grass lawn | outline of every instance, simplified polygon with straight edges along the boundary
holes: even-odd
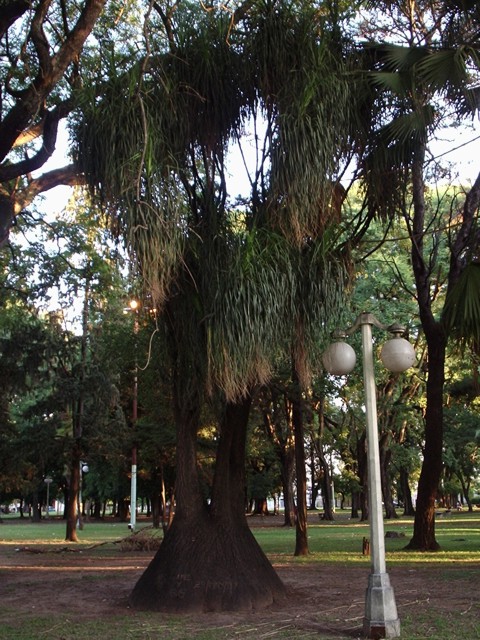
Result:
[[[369,535],[368,525],[349,520],[347,513],[337,513],[335,523],[323,522],[313,512],[309,517],[309,556],[294,558],[295,532],[268,518],[250,518],[254,534],[292,593],[292,601],[279,611],[248,614],[205,614],[201,616],[179,616],[133,611],[119,598],[112,607],[112,594],[119,593],[127,595],[152,556],[153,551],[125,551],[119,541],[130,536],[126,524],[112,521],[87,523],[79,533],[80,543],[65,543],[65,522],[54,517],[37,524],[6,516],[0,526],[0,589],[3,614],[0,620],[0,640],[84,640],[110,638],[114,640],[145,640],[149,639],[188,640],[254,639],[293,640],[299,638],[360,639],[365,587],[370,569],[370,559],[362,554],[362,540]],[[403,550],[412,533],[413,523],[411,518],[385,522],[385,530],[399,536],[386,539],[387,565],[395,591],[403,640],[438,639],[480,640],[480,513],[459,512],[437,519],[437,537],[442,551],[430,554],[407,552]],[[149,523],[140,519],[139,526],[147,536],[162,535],[150,529]]]

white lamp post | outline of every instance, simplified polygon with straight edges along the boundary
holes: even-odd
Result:
[[[77,523],[80,530],[83,530],[82,505],[83,474],[89,472],[89,468],[87,463],[80,461],[79,464],[79,478],[78,501],[78,519]]]
[[[135,313],[134,320],[135,348],[135,358],[132,405],[132,424],[133,430],[135,430],[138,417],[138,374],[137,351],[137,346],[136,342],[138,331],[138,318],[137,314],[139,307],[139,302],[133,298],[129,303],[130,310]],[[130,518],[129,529],[134,533],[136,526],[137,485],[137,447],[135,442],[132,447],[131,468],[131,481]]]
[[[46,503],[47,501],[46,510],[46,517],[48,520],[49,516],[49,495],[50,485],[53,481],[53,480],[50,476],[46,476],[48,477],[45,477],[44,482],[46,484],[47,488],[47,496]]]
[[[381,354],[382,363],[393,372],[405,371],[415,363],[415,353],[411,344],[400,336],[406,331],[399,325],[384,326],[371,313],[361,313],[350,328],[334,334],[337,338],[345,338],[361,327],[367,434],[367,450],[370,535],[371,543],[371,572],[366,593],[365,614],[363,628],[365,636],[369,638],[395,638],[400,636],[400,623],[397,612],[393,588],[386,570],[380,466],[376,398],[372,336],[372,326],[388,331],[396,336],[384,345]],[[355,363],[355,354],[350,346],[343,342],[336,342],[328,347],[323,357],[323,363],[326,370],[333,375],[345,375],[353,370]]]

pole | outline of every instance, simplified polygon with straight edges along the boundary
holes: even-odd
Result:
[[[47,496],[46,503],[47,501],[46,508],[46,519],[50,518],[49,517],[49,488],[52,481],[53,480],[49,477],[47,477],[44,482],[46,483],[47,487]]]
[[[77,497],[78,505],[77,504],[78,511],[78,529],[83,531],[82,508],[82,468],[83,464],[80,460],[79,465],[79,478],[78,499]]]
[[[137,448],[135,442],[132,447],[131,460],[131,480],[130,503],[130,520],[129,529],[133,532],[135,531],[136,523],[137,486]],[[136,310],[134,310],[135,316],[134,324],[135,342],[135,357],[134,376],[133,387],[132,410],[132,428],[135,436],[135,432],[138,415],[138,370],[137,355],[136,351],[137,347],[138,319],[137,320]]]
[[[394,594],[386,569],[380,463],[377,416],[376,389],[374,370],[372,332],[373,316],[369,314],[361,314],[360,319],[362,338],[363,370],[364,379],[367,432],[367,450],[370,536],[371,570],[366,594],[365,613],[363,628],[365,635],[370,638],[394,638],[400,636],[400,622],[398,617]]]

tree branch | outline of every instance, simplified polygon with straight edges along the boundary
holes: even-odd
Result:
[[[47,64],[43,57],[40,63],[40,71],[35,79],[22,94],[22,98],[18,100],[5,117],[0,125],[0,161],[6,157],[23,131],[28,128],[35,119],[37,114],[42,112],[46,100],[52,90],[62,78],[68,66],[78,58],[85,42],[92,30],[107,0],[86,0],[83,10],[80,15],[75,26],[68,35],[58,51]],[[36,43],[40,47],[40,41],[37,33]]]
[[[55,148],[57,137],[59,121],[69,113],[74,104],[66,100],[53,111],[47,113],[43,122],[43,143],[39,151],[31,158],[27,158],[15,164],[5,164],[0,166],[0,181],[1,183],[14,179],[32,172],[41,168],[52,154]]]
[[[85,184],[85,179],[78,171],[75,165],[72,164],[47,172],[38,178],[31,181],[26,188],[17,194],[15,205],[15,215],[25,208],[32,202],[36,196],[49,190],[57,186],[75,186]]]
[[[13,1],[2,3],[0,15],[0,40],[8,30],[30,7],[30,2],[27,0],[11,0]]]

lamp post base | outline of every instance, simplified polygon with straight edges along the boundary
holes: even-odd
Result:
[[[389,577],[385,572],[380,574],[370,574],[369,581],[366,593],[365,614],[363,625],[363,630],[365,637],[377,640],[384,638],[396,638],[400,636],[400,621],[398,617],[393,588],[391,587]]]

